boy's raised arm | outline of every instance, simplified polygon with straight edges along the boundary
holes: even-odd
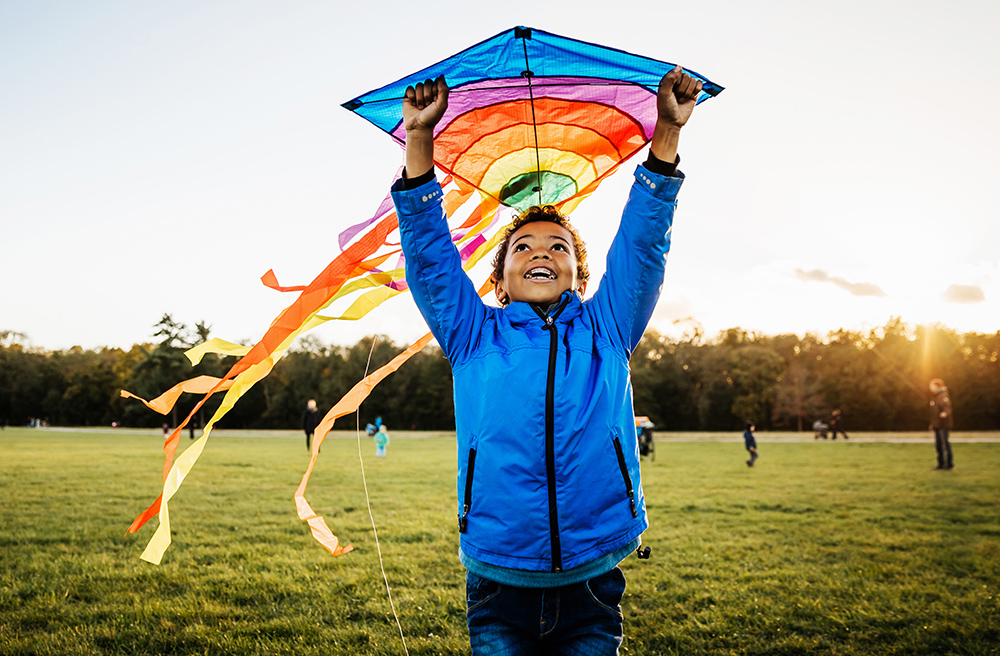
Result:
[[[688,75],[678,66],[663,77],[660,82],[657,95],[657,104],[658,116],[650,146],[651,153],[658,159],[672,164],[676,159],[680,130],[686,124],[692,113],[702,88],[702,82]]]
[[[702,83],[677,67],[662,77],[657,94],[657,119],[650,145],[650,157],[645,164],[645,170],[667,179],[654,183],[640,169],[623,213],[621,226],[609,250],[606,272],[597,292],[591,299],[594,306],[606,314],[617,328],[623,347],[630,353],[639,342],[655,307],[664,278],[665,256],[670,246],[670,232],[677,195],[683,176],[676,172],[677,152],[681,128],[688,122],[702,88]]]
[[[401,246],[406,258],[405,274],[412,296],[425,320],[453,366],[465,357],[473,335],[478,335],[486,315],[485,307],[470,279],[463,271],[461,258],[449,230],[441,187],[434,181],[434,128],[441,120],[448,106],[448,87],[442,75],[435,80],[429,79],[406,89],[402,102],[403,124],[406,133],[404,180],[394,182],[392,193],[399,223]]]
[[[447,109],[449,89],[442,75],[435,80],[430,80],[407,87],[402,104],[403,120],[406,136],[404,177],[412,179],[417,178],[429,172],[433,167],[433,130]]]

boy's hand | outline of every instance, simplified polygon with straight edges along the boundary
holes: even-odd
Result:
[[[692,113],[702,88],[702,82],[685,73],[678,65],[661,79],[657,94],[657,108],[658,116],[650,146],[652,154],[659,160],[672,163],[676,161],[680,130],[686,124]]]
[[[447,109],[449,89],[443,75],[434,80],[430,80],[407,87],[402,103],[403,121],[404,127],[407,132],[416,131],[432,131]]]
[[[702,88],[702,82],[684,72],[678,65],[663,77],[660,82],[657,95],[658,122],[662,121],[668,126],[679,128],[685,125],[690,117]]]
[[[433,168],[433,129],[440,120],[447,109],[449,89],[442,74],[435,80],[429,80],[407,88],[402,102],[403,122],[406,133],[406,147],[404,177],[417,178]]]

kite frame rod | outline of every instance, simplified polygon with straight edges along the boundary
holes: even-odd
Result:
[[[506,85],[493,87],[470,89],[458,88],[450,90],[451,94],[482,92],[487,90],[494,91],[516,89],[554,87],[579,86],[638,86],[649,89],[648,85],[625,81],[605,82],[592,82],[564,83],[540,83],[521,85]],[[387,102],[402,102],[404,96],[362,101],[356,98],[341,105],[346,107],[354,103],[359,103],[352,108],[347,107],[353,111],[364,106]],[[702,89],[705,93],[712,97],[720,93],[721,89],[712,87]],[[652,84],[655,86],[659,84],[659,80]]]

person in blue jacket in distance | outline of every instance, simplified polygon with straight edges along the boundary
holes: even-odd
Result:
[[[583,300],[589,280],[584,245],[566,218],[551,206],[529,207],[506,229],[494,262],[493,283],[500,308],[484,304],[463,270],[441,206],[443,194],[433,171],[433,129],[446,110],[449,90],[443,77],[409,87],[402,103],[407,155],[403,177],[393,187],[409,286],[420,310],[453,369],[459,464],[457,487],[461,561],[467,570],[467,616],[473,653],[616,653],[622,639],[621,601],[626,584],[618,563],[638,548],[648,524],[640,477],[628,361],[650,318],[662,285],[676,198],[684,176],[676,170],[679,133],[690,117],[702,85],[678,68],[663,77],[657,95],[658,117],[647,162],[639,167],[618,233],[609,251],[607,271],[592,299]]]
[[[755,462],[758,457],[757,446],[754,433],[755,427],[755,423],[749,420],[745,422],[745,429],[743,435],[745,444],[745,448],[750,457],[746,462],[747,466],[753,467]]]

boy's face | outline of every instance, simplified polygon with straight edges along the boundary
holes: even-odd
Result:
[[[586,288],[586,281],[577,281],[577,264],[572,233],[564,227],[547,221],[536,221],[522,226],[511,235],[504,265],[503,278],[496,286],[497,298],[502,300],[505,296],[509,302],[528,302],[544,305],[556,302],[564,291],[575,290],[582,296]]]

